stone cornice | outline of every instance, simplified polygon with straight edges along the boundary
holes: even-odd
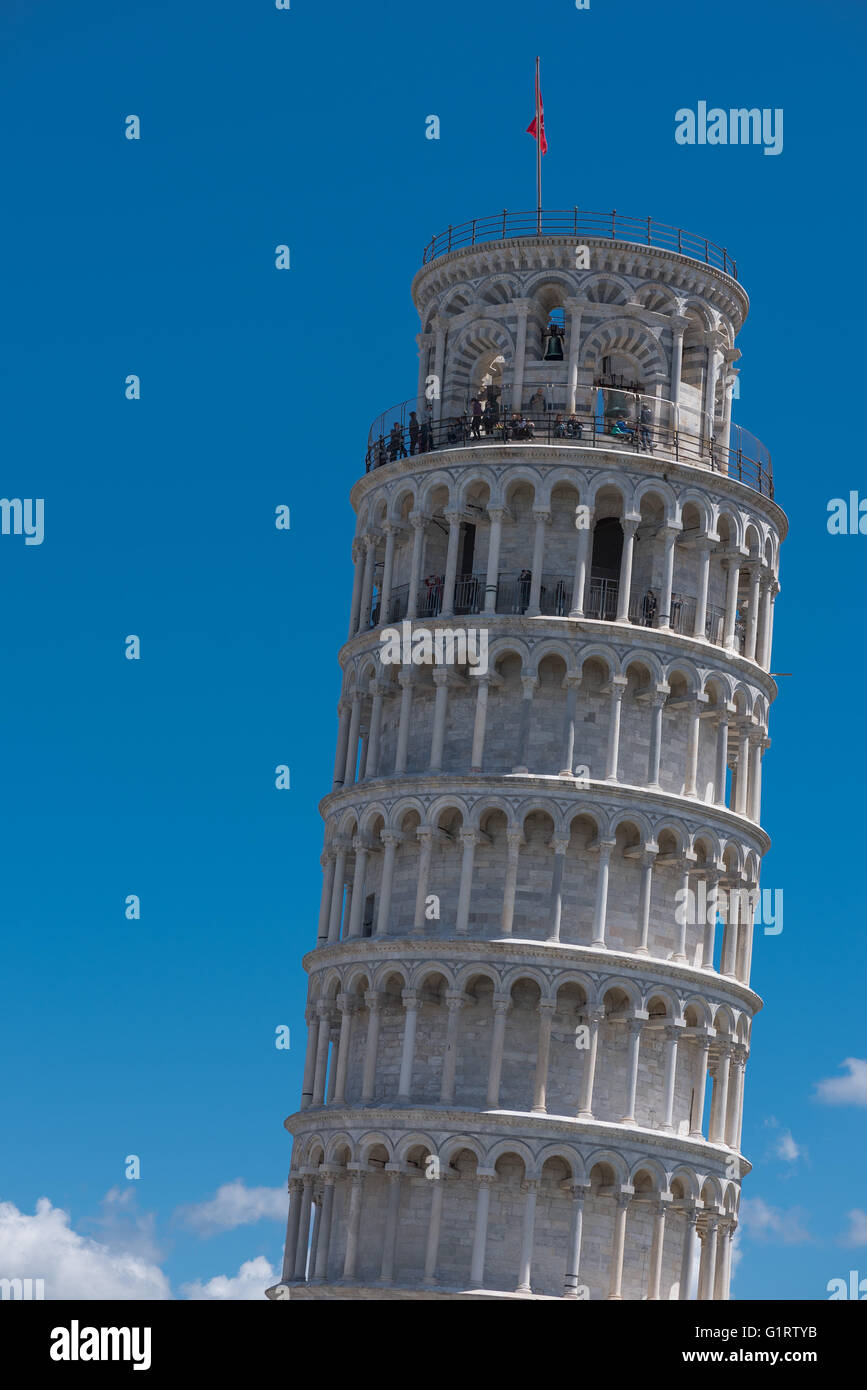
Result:
[[[387,463],[359,478],[350,490],[350,501],[356,513],[371,490],[418,472],[447,472],[452,467],[469,465],[504,469],[511,467],[561,468],[566,464],[593,473],[607,472],[626,463],[643,477],[661,477],[664,481],[675,480],[690,488],[702,487],[711,495],[729,498],[745,508],[759,512],[776,527],[781,541],[785,539],[789,520],[777,503],[747,484],[706,467],[644,454],[636,454],[633,449],[618,449],[606,444],[604,448],[574,443],[568,445],[521,441],[511,444],[459,444]]]
[[[762,828],[727,808],[640,786],[589,779],[586,788],[577,789],[569,778],[531,774],[477,774],[423,771],[356,783],[327,794],[318,804],[324,820],[349,807],[383,800],[386,794],[399,798],[428,795],[432,801],[446,793],[465,799],[474,799],[486,793],[522,799],[541,794],[562,799],[563,814],[578,814],[596,801],[617,808],[622,803],[631,810],[646,810],[656,806],[661,814],[673,815],[697,830],[706,825],[717,826],[746,843],[761,856],[770,848],[770,838]]]
[[[397,935],[383,938],[357,938],[316,948],[306,953],[301,964],[308,973],[338,964],[369,963],[398,959],[403,963],[452,958],[461,963],[468,961],[493,963],[496,959],[528,966],[537,965],[555,970],[583,968],[585,973],[603,970],[608,974],[627,976],[638,981],[659,983],[705,994],[722,1004],[729,1003],[739,1009],[748,1008],[754,1016],[764,1006],[761,997],[749,987],[716,972],[650,956],[637,957],[630,953],[568,943],[551,943],[517,938],[465,939],[432,935],[424,938]]]
[[[522,1136],[529,1140],[552,1142],[562,1138],[603,1147],[616,1145],[618,1150],[627,1153],[634,1150],[636,1160],[664,1153],[671,1156],[674,1166],[685,1161],[703,1173],[725,1168],[735,1151],[724,1146],[656,1130],[604,1121],[499,1110],[481,1111],[451,1105],[442,1107],[411,1105],[404,1108],[374,1106],[322,1107],[295,1112],[284,1121],[284,1128],[292,1135],[307,1132],[371,1131],[398,1128],[410,1132],[448,1129],[454,1135]],[[741,1179],[751,1170],[751,1162],[737,1154],[741,1167]]]
[[[423,265],[415,274],[411,287],[413,301],[423,319],[430,297],[424,295],[425,281],[446,278],[455,283],[476,279],[505,270],[513,275],[543,269],[542,254],[546,251],[550,269],[566,269],[576,275],[596,274],[606,269],[617,273],[638,276],[639,271],[622,269],[625,262],[646,266],[640,273],[647,276],[651,270],[663,271],[659,279],[666,284],[673,278],[692,279],[691,294],[703,281],[717,295],[722,295],[730,304],[730,313],[741,327],[749,313],[749,297],[741,283],[715,267],[674,251],[635,242],[580,235],[580,243],[593,250],[592,271],[575,272],[575,236],[571,234],[537,236],[530,234],[480,242],[452,250]],[[531,258],[526,266],[502,264],[508,261],[527,259]]]
[[[448,617],[440,616],[410,619],[414,626],[432,630],[483,626],[494,636],[518,636],[539,641],[585,639],[593,642],[604,636],[623,655],[647,642],[649,651],[658,654],[670,651],[671,655],[686,656],[693,662],[733,672],[739,680],[754,683],[771,703],[777,698],[778,687],[772,676],[756,663],[715,643],[685,634],[628,623],[554,615],[488,614],[478,613]],[[338,658],[342,670],[349,659],[381,647],[381,634],[387,626],[399,629],[401,620],[357,633],[340,647]]]

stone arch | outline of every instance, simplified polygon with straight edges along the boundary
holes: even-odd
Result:
[[[605,320],[589,332],[582,345],[579,368],[598,372],[602,357],[614,352],[631,357],[640,367],[647,386],[667,380],[668,376],[668,365],[665,354],[653,331],[639,320],[628,318],[614,318]]]

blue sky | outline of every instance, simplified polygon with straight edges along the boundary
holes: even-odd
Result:
[[[351,580],[349,488],[360,471],[372,417],[416,392],[416,317],[407,291],[425,242],[451,222],[534,205],[533,62],[541,54],[547,137],[544,205],[652,215],[728,246],[751,298],[735,417],[772,449],[779,501],[790,517],[775,630],[774,669],[784,672],[764,779],[763,819],[773,838],[762,885],[784,891],[784,933],[756,940],[752,981],[765,998],[748,1071],[744,1147],[752,1161],[736,1297],[823,1298],[827,1280],[867,1264],[861,1155],[867,1136],[867,1077],[856,1068],[837,1105],[815,1099],[816,1085],[867,1054],[860,1002],[867,986],[859,848],[867,751],[861,718],[864,537],[827,534],[827,502],[866,485],[858,433],[862,302],[860,89],[843,79],[864,54],[864,14],[848,2],[662,3],[507,0],[469,20],[466,5],[294,0],[288,13],[265,0],[141,0],[135,5],[6,0],[0,20],[0,153],[4,199],[2,288],[3,496],[46,499],[44,544],[0,536],[4,749],[0,990],[4,1042],[0,1252],[66,1247],[94,1288],[185,1295],[222,1275],[214,1296],[257,1296],[280,1255],[288,1143],[281,1121],[297,1104],[304,1044],[302,952],[313,943],[320,887],[318,800],[330,786],[338,689],[337,648],[345,636]],[[674,112],[698,104],[784,108],[784,150],[676,145]],[[292,791],[274,790],[274,767],[290,765]],[[292,270],[274,269],[277,244],[291,246]],[[278,1024],[293,1030],[290,1053],[273,1047]],[[141,921],[125,920],[124,899],[141,895]],[[129,633],[141,636],[141,661],[123,658]],[[124,118],[141,117],[141,141],[124,139]],[[277,505],[291,506],[291,531],[274,529]],[[129,373],[142,378],[141,401],[123,397]],[[141,1180],[124,1179],[126,1155],[141,1157]],[[425,140],[427,115],[440,116],[441,140]]]

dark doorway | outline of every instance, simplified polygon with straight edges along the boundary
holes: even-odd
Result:
[[[604,518],[597,522],[594,531],[590,581],[585,606],[586,616],[612,622],[617,614],[620,566],[623,543],[623,531],[620,521],[615,518]]]
[[[623,532],[621,522],[615,518],[604,518],[597,522],[594,532],[591,573],[594,578],[615,580],[619,579],[623,541]]]
[[[476,528],[473,523],[461,523],[459,541],[458,575],[470,575],[473,571],[474,552],[475,544]]]

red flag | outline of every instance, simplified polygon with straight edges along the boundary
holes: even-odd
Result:
[[[536,105],[538,113],[539,125],[539,143],[541,154],[547,153],[548,146],[545,133],[544,118],[544,113],[539,80],[537,74],[536,83]],[[535,116],[526,133],[530,133],[535,139],[537,136],[537,119]]]

